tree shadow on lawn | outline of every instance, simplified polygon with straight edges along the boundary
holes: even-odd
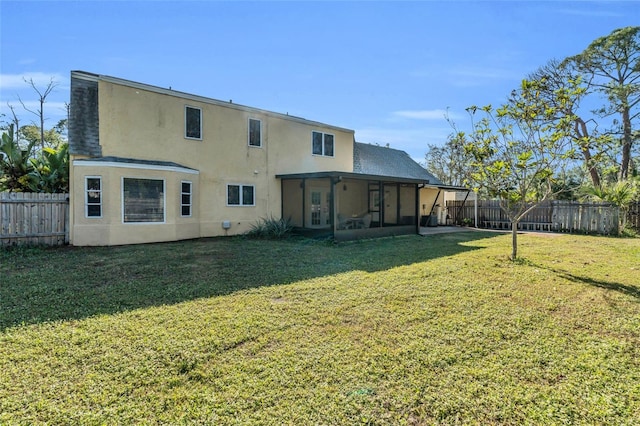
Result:
[[[579,276],[565,272],[554,271],[561,276],[571,281],[583,283],[603,289],[615,291],[625,295],[630,296],[636,299],[636,301],[640,301],[640,288],[624,284],[597,280],[592,278]]]
[[[548,270],[569,281],[573,282],[582,283],[603,289],[615,291],[625,295],[633,297],[636,301],[640,301],[640,288],[637,287],[615,282],[610,282],[599,280],[589,277],[580,276],[569,272],[537,264],[534,264],[535,267]]]
[[[375,272],[482,248],[480,240],[496,237],[482,232],[465,232],[424,237],[414,236],[390,238],[335,244],[315,240],[297,239],[278,241],[252,240],[238,237],[214,238],[167,243],[112,247],[72,247],[37,249],[22,249],[0,252],[0,331],[18,325],[60,320],[80,319],[101,314],[109,314],[141,308],[179,303],[185,301],[228,294],[247,289],[284,284],[357,270]]]

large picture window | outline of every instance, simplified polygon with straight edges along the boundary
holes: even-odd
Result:
[[[123,178],[123,222],[130,223],[165,222],[165,193],[163,180],[131,178]]]
[[[101,177],[95,176],[85,177],[85,216],[88,218],[102,218],[102,192]]]
[[[202,139],[202,112],[200,108],[185,106],[185,137],[191,139]]]
[[[315,155],[319,155],[333,157],[334,155],[334,135],[331,134],[313,131],[312,134],[312,153]]]
[[[186,217],[191,216],[192,204],[192,183],[188,181],[181,181],[181,216]]]
[[[261,130],[261,121],[257,119],[249,119],[249,123],[248,125],[249,129],[248,140],[248,145],[255,147],[262,147]]]
[[[231,184],[227,186],[227,205],[232,206],[251,206],[255,205],[254,193],[255,191],[253,185],[239,185]]]

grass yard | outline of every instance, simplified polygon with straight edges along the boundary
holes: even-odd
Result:
[[[568,235],[520,235],[519,253],[526,259],[509,263],[510,235],[484,232],[469,232],[422,237],[414,236],[332,245],[311,240],[261,241],[232,238],[110,248],[20,249],[0,252],[0,424],[108,424],[324,425],[539,424],[640,424],[640,240]]]

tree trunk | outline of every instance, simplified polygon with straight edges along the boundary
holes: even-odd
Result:
[[[590,149],[588,143],[578,142],[585,161],[585,164],[589,172],[594,187],[599,188],[600,186],[600,180],[599,173],[595,165],[593,164]],[[579,116],[575,121],[575,129],[576,135],[580,138],[584,138],[588,140],[588,130],[585,122]]]
[[[511,260],[514,261],[517,259],[517,221],[512,221],[512,249]]]
[[[626,180],[628,177],[628,173],[630,161],[632,141],[631,131],[630,108],[625,106],[622,111],[623,137],[622,154],[620,174],[620,180]]]

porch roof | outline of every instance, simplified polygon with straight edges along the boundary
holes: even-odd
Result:
[[[413,178],[367,174],[338,171],[326,171],[322,172],[301,173],[285,174],[276,175],[276,178],[285,180],[292,179],[316,179],[329,178],[338,182],[344,179],[367,180],[399,183],[422,184],[429,184],[428,180]]]

